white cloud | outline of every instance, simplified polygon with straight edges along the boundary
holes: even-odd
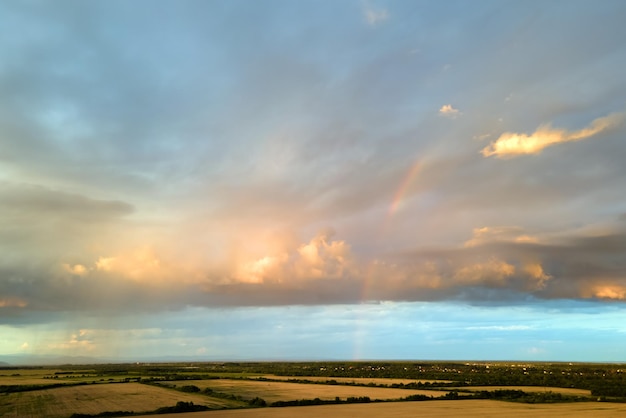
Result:
[[[366,2],[363,5],[363,14],[367,23],[372,26],[375,26],[382,22],[386,21],[389,17],[389,12],[385,9],[376,9],[370,4]]]
[[[444,104],[439,110],[439,114],[447,117],[454,118],[461,114],[459,110],[455,108],[450,104]]]
[[[505,331],[518,331],[529,330],[533,328],[527,325],[488,325],[486,326],[470,326],[465,328],[468,330],[484,330]]]
[[[495,156],[502,158],[509,158],[526,154],[537,154],[547,147],[561,143],[577,141],[585,139],[617,127],[624,121],[625,113],[614,113],[607,116],[595,119],[590,125],[582,129],[575,131],[570,131],[563,129],[558,129],[552,128],[550,124],[540,126],[536,131],[531,134],[508,132],[503,133],[498,139],[486,147],[482,149],[481,153],[486,157]]]

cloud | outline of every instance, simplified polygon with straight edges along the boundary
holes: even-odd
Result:
[[[25,301],[19,298],[15,297],[10,297],[8,298],[4,298],[0,299],[0,308],[14,307],[23,308],[27,307],[28,303]]]
[[[80,264],[71,265],[63,262],[62,266],[64,270],[71,274],[79,276],[83,276],[87,274],[88,272],[88,268]]]
[[[283,283],[287,284],[305,280],[340,280],[349,276],[353,262],[349,245],[344,241],[331,239],[332,233],[320,233],[307,243],[299,246],[295,251],[283,252],[276,254],[265,255],[260,258],[239,264],[235,269],[236,272],[233,277],[236,282],[249,283]]]
[[[363,14],[367,23],[372,26],[375,26],[385,21],[389,18],[389,14],[388,10],[379,8],[377,9],[367,2],[363,2]]]
[[[486,157],[495,156],[499,158],[509,158],[521,155],[530,154],[537,154],[547,147],[562,143],[582,140],[616,128],[624,121],[625,113],[614,113],[607,116],[598,118],[592,121],[590,125],[578,131],[570,131],[563,129],[558,129],[552,128],[549,124],[540,126],[534,133],[530,134],[508,132],[504,133],[496,140],[482,150],[481,153]]]
[[[533,356],[537,355],[541,355],[547,352],[547,350],[542,348],[536,347],[530,347],[525,350],[528,354]]]
[[[486,283],[497,286],[504,286],[506,283],[506,279],[512,276],[515,272],[515,266],[503,261],[494,258],[484,263],[479,263],[459,268],[454,275],[454,277],[459,283],[476,285]]]
[[[524,266],[524,272],[528,274],[531,279],[536,281],[535,289],[542,289],[546,286],[546,282],[553,277],[545,272],[542,265],[538,263],[529,263]]]
[[[538,238],[529,235],[524,232],[523,227],[507,226],[489,227],[485,226],[486,227],[477,228],[473,229],[473,237],[463,244],[467,247],[471,247],[492,242],[521,242],[534,243],[538,242]]]
[[[97,347],[91,330],[81,329],[76,332],[71,334],[68,339],[64,341],[51,343],[45,348],[48,350],[58,350],[74,352],[74,354],[86,354],[95,351]]]
[[[11,6],[0,17],[5,34],[27,30],[29,37],[4,36],[3,97],[0,115],[0,218],[0,320],[36,311],[45,318],[62,311],[149,312],[193,306],[217,306],[358,303],[365,300],[462,300],[471,302],[541,298],[619,298],[625,266],[618,253],[620,232],[585,241],[563,232],[562,241],[548,240],[542,230],[563,231],[623,211],[624,148],[619,141],[602,141],[603,151],[591,156],[570,155],[548,165],[538,159],[523,159],[495,172],[493,159],[476,158],[475,142],[462,139],[477,133],[499,132],[482,143],[481,148],[502,133],[497,117],[520,124],[550,115],[598,114],[597,103],[615,103],[623,97],[619,60],[620,36],[589,41],[573,22],[554,18],[562,32],[580,41],[568,51],[538,31],[529,31],[538,43],[515,42],[520,35],[514,31],[497,38],[484,35],[501,29],[493,26],[482,32],[484,12],[447,20],[444,8],[428,7],[418,12],[426,37],[407,36],[407,29],[415,26],[413,5],[398,2],[391,8],[374,0],[335,8],[292,5],[274,11],[262,6],[216,8],[199,3],[181,10],[174,2],[147,15],[141,7],[73,5],[31,7]],[[612,119],[600,118],[578,132],[541,127],[552,136],[573,140],[607,131]],[[385,211],[404,177],[403,211]],[[486,23],[521,20],[527,11],[517,7]],[[473,99],[481,94],[468,116],[447,101]],[[449,76],[470,50],[474,57],[453,80]],[[323,225],[334,225],[339,235],[314,234]],[[610,34],[623,29],[618,12],[613,15]],[[520,155],[500,152],[495,140],[488,150],[496,157]],[[421,174],[410,179],[405,175],[417,160]],[[437,112],[442,117],[458,119],[450,125],[432,117]],[[502,99],[513,90],[516,98],[503,106]],[[557,60],[545,60],[555,49],[562,52]],[[521,142],[530,142],[532,128]],[[530,56],[537,65],[524,65]]]
[[[470,326],[465,329],[472,330],[484,330],[505,331],[522,331],[531,330],[532,327],[525,325],[493,325],[489,326]]]
[[[282,275],[282,269],[289,261],[289,255],[285,253],[273,256],[266,256],[251,262],[244,263],[237,268],[234,275],[235,280],[244,283],[262,283],[266,280],[276,279]]]
[[[168,274],[164,272],[167,268],[159,257],[154,252],[150,247],[145,247],[129,251],[119,255],[108,257],[100,256],[95,263],[95,270],[119,275],[136,280],[141,279],[157,280]]]
[[[41,185],[5,182],[0,182],[0,211],[11,214],[21,219],[32,218],[71,219],[72,221],[99,222],[119,218],[134,212],[134,207],[126,202],[111,200],[94,199],[83,195],[57,190]]]
[[[469,246],[435,250],[419,250],[398,258],[380,258],[370,261],[359,260],[342,249],[339,265],[350,266],[344,270],[333,268],[336,253],[330,252],[319,262],[317,252],[332,247],[331,242],[315,238],[308,244],[301,246],[297,256],[261,259],[280,280],[272,280],[268,277],[249,283],[241,281],[205,287],[208,297],[219,295],[221,303],[281,304],[287,301],[297,304],[316,304],[323,300],[327,303],[351,303],[369,300],[415,301],[461,299],[471,303],[483,302],[523,301],[528,298],[549,299],[563,298],[572,299],[606,298],[620,299],[620,287],[597,288],[593,286],[606,282],[606,275],[609,270],[614,275],[626,274],[626,263],[616,255],[624,246],[624,235],[609,235],[586,239],[574,236],[549,239],[518,239],[527,236],[520,227],[496,228],[476,228],[475,233],[481,238]],[[305,259],[309,274],[300,276],[294,266],[300,257]],[[318,274],[315,266],[322,266],[323,275]],[[348,248],[346,243],[337,241],[339,247]],[[302,257],[310,250],[311,256]]]
[[[439,114],[450,118],[456,118],[457,116],[461,114],[459,110],[455,108],[450,104],[447,104],[442,106],[439,110]]]
[[[593,285],[590,290],[586,295],[588,297],[592,297],[600,299],[619,300],[626,300],[626,285],[611,284],[607,285]]]
[[[118,315],[131,312],[150,312],[188,307],[317,305],[355,303],[367,301],[417,301],[462,300],[466,303],[524,303],[529,299],[573,299],[626,300],[626,262],[622,256],[626,248],[626,233],[588,236],[565,236],[533,242],[518,241],[516,237],[524,234],[520,228],[483,228],[474,231],[481,238],[470,246],[454,246],[436,249],[417,249],[407,253],[380,255],[373,259],[357,256],[346,241],[322,232],[302,244],[291,242],[259,256],[243,253],[226,265],[189,265],[179,260],[175,261],[150,248],[139,248],[114,255],[96,257],[90,262],[34,265],[27,269],[21,264],[0,266],[0,274],[6,279],[0,283],[0,321],[12,321],[29,313],[48,312],[42,321],[52,318],[51,312],[106,312]]]

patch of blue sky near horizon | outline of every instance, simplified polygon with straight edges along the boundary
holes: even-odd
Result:
[[[85,357],[110,361],[221,360],[360,360],[364,359],[453,360],[606,361],[619,361],[624,348],[623,338],[625,313],[621,308],[597,303],[562,302],[522,306],[472,306],[447,303],[395,303],[302,307],[212,309],[192,308],[177,312],[137,317],[129,322],[121,318],[87,318],[23,327],[1,327],[7,337],[0,348],[0,355],[34,355],[43,354],[62,357]]]

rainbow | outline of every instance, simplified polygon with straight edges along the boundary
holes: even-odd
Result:
[[[405,176],[397,189],[391,204],[388,211],[388,217],[393,216],[398,210],[406,195],[408,191],[410,186],[420,171],[421,165],[419,160],[414,163]]]
[[[387,211],[387,215],[380,226],[379,237],[383,239],[394,215],[400,208],[412,184],[423,166],[422,161],[416,160],[410,167],[397,188],[392,201]],[[361,317],[360,309],[357,309],[357,318],[352,340],[353,342],[353,360],[363,359],[367,354],[363,349],[367,341],[367,329],[364,324],[368,316]],[[371,260],[363,276],[363,282],[360,291],[360,300],[362,304],[369,304],[370,290],[373,284],[376,267]]]

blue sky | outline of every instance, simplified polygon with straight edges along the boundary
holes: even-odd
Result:
[[[117,359],[175,356],[203,359],[361,359],[514,359],[580,361],[624,361],[624,305],[626,298],[626,85],[625,4],[620,1],[343,1],[111,1],[3,2],[0,6],[0,329],[0,354],[70,355]]]

